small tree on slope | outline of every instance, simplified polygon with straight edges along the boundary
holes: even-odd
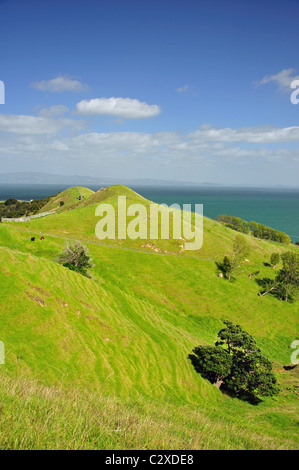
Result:
[[[298,296],[299,288],[299,254],[290,252],[287,252],[281,255],[281,259],[283,263],[283,268],[278,271],[274,279],[265,278],[261,279],[257,279],[256,282],[263,288],[259,295],[263,296],[269,294],[274,296],[287,302],[290,301],[295,301]]]
[[[240,325],[235,325],[229,321],[224,321],[226,328],[222,329],[218,334],[219,341],[216,342],[214,347],[208,346],[199,346],[193,350],[195,356],[191,357],[195,369],[219,388],[221,387],[226,390],[238,396],[243,396],[248,395],[255,398],[259,396],[270,396],[278,393],[278,389],[276,385],[276,378],[272,371],[272,363],[266,358],[258,347],[254,338],[248,333],[242,329]]]
[[[67,267],[71,270],[77,271],[86,276],[87,274],[87,269],[93,267],[90,257],[87,252],[87,248],[80,243],[76,242],[72,244],[68,244],[61,254],[60,254],[58,258],[58,262],[64,266]]]
[[[230,281],[233,279],[233,274],[237,271],[239,267],[241,262],[249,255],[250,250],[245,237],[241,235],[237,235],[233,243],[233,248],[231,257],[225,256],[222,262],[216,262],[218,269],[223,273],[224,277]]]

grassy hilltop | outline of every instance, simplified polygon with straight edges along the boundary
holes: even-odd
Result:
[[[90,197],[95,192],[85,187],[80,187],[76,186],[76,187],[69,188],[63,191],[57,195],[50,198],[49,202],[43,206],[40,212],[55,211],[59,212],[75,208],[76,206],[80,205],[81,201]]]
[[[118,195],[126,195],[128,204],[141,202],[147,206],[151,203],[125,186],[113,186],[94,193],[86,188],[79,188],[79,194],[85,198],[78,199],[78,188],[71,188],[56,196],[39,212],[56,210],[56,214],[24,223],[7,222],[0,224],[0,340],[4,342],[6,353],[5,365],[0,365],[0,448],[58,448],[239,449],[298,449],[298,368],[288,371],[282,367],[290,363],[291,343],[298,335],[298,304],[280,301],[270,296],[258,297],[259,286],[247,276],[257,270],[262,278],[273,276],[273,270],[265,265],[273,251],[299,250],[294,246],[286,246],[245,235],[251,250],[248,261],[244,262],[236,282],[232,283],[218,277],[215,263],[230,253],[237,232],[205,217],[203,248],[197,251],[183,251],[183,240],[100,240],[94,235],[97,218],[94,211],[100,202],[110,203],[116,208]],[[188,357],[194,347],[200,344],[213,345],[224,318],[238,323],[257,340],[258,345],[273,363],[281,391],[277,397],[265,399],[256,406],[225,395],[194,371]],[[70,240],[79,240],[87,246],[94,263],[89,279],[58,264],[55,259]]]

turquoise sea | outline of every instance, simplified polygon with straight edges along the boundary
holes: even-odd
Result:
[[[203,204],[203,212],[205,216],[214,219],[217,215],[226,214],[240,217],[245,220],[259,222],[280,231],[287,233],[294,242],[299,241],[299,189],[273,189],[231,188],[208,188],[204,187],[198,188],[137,188],[133,188],[146,198],[156,202],[168,204],[178,203],[179,204]]]
[[[130,186],[137,192],[151,201],[169,205],[175,203],[180,205],[187,204],[192,204],[192,211],[195,204],[203,204],[204,215],[210,218],[214,218],[220,214],[227,214],[240,217],[248,221],[256,221],[286,233],[290,236],[293,242],[299,241],[299,189],[226,188],[222,187],[174,187]],[[31,185],[0,185],[0,201],[11,197],[24,200],[39,199],[56,194],[67,187],[63,185],[41,185],[37,184]],[[99,186],[88,186],[93,190],[98,190]]]

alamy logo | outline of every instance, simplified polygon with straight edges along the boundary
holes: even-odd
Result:
[[[296,104],[295,105],[299,103],[299,80],[293,80],[290,86],[291,86],[292,89],[296,89],[292,92],[290,99],[292,104]]]
[[[5,87],[4,82],[0,80],[0,104],[5,104]]]
[[[294,340],[291,344],[291,348],[296,350],[292,353],[291,358],[291,363],[297,365],[299,362],[299,357],[298,359],[299,353],[299,340]],[[296,348],[298,349],[295,349]]]
[[[128,238],[132,240],[141,239],[149,239],[153,240],[162,239],[171,239],[184,240],[184,250],[198,250],[202,247],[203,239],[203,204],[195,204],[195,213],[191,213],[191,204],[183,204],[183,210],[177,203],[170,206],[163,204],[150,203],[149,205],[138,204],[132,204],[127,207],[127,203],[126,196],[118,196],[118,205],[117,212],[111,204],[102,203],[97,206],[95,215],[101,217],[101,220],[96,224],[95,233],[98,239],[102,240],[107,239],[124,239]],[[130,220],[126,220],[129,216]]]

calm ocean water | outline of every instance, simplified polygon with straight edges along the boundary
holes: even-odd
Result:
[[[132,186],[130,187],[152,202],[171,204],[176,203],[180,205],[187,204],[203,204],[204,215],[210,218],[214,218],[220,214],[227,214],[240,217],[248,221],[256,221],[286,233],[290,236],[293,242],[299,241],[299,189],[258,189],[191,187],[164,187]],[[29,185],[0,185],[0,200],[5,200],[11,197],[22,200],[39,199],[56,194],[68,187],[64,185],[41,184]],[[100,187],[89,185],[90,189],[96,191]]]

